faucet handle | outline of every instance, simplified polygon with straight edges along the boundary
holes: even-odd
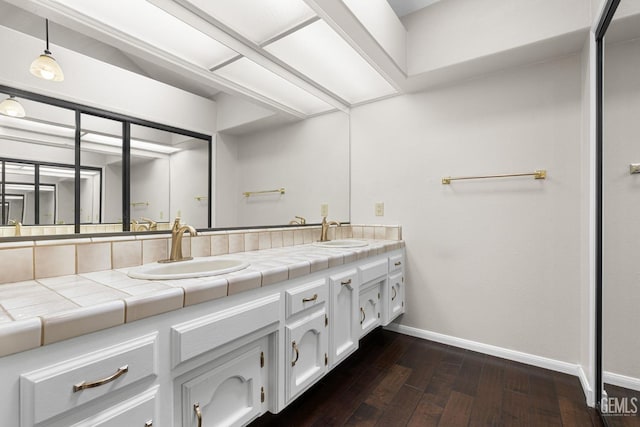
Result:
[[[306,218],[305,218],[301,216],[295,216],[295,218],[299,219],[301,225],[305,225],[306,223]]]

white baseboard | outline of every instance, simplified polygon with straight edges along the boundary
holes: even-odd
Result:
[[[580,365],[561,361],[482,343],[424,330],[395,323],[392,323],[385,327],[386,329],[403,334],[425,339],[452,346],[466,349],[486,354],[493,356],[539,367],[575,376],[579,378],[587,400],[587,404],[592,407],[594,406],[595,396],[584,371]]]
[[[603,382],[608,384],[633,390],[640,391],[640,378],[636,378],[622,375],[614,373],[607,371],[603,372]]]

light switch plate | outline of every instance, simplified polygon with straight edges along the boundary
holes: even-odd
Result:
[[[328,204],[321,204],[320,209],[320,214],[323,218],[324,217],[328,216]]]
[[[384,203],[382,202],[379,202],[375,203],[375,216],[384,216]]]

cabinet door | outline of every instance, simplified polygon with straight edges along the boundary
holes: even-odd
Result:
[[[389,301],[388,321],[390,322],[405,311],[404,306],[404,284],[403,271],[393,274],[389,276],[389,292],[388,297]]]
[[[364,336],[373,329],[381,324],[380,297],[381,286],[383,282],[379,282],[374,285],[366,288],[360,295],[359,299],[360,305],[360,337]]]
[[[323,306],[321,309],[291,324],[286,327],[286,350],[287,398],[288,402],[314,383],[327,372],[328,364],[328,340],[326,311]]]
[[[330,277],[331,295],[331,318],[329,326],[330,334],[330,347],[331,351],[330,358],[331,367],[336,365],[358,348],[358,340],[359,338],[357,280],[358,275],[356,270],[354,269]]]
[[[266,339],[261,339],[256,344],[249,347],[245,352],[182,384],[182,410],[183,426],[201,427],[243,425],[262,414],[266,376],[261,365],[261,353],[266,352],[267,344]]]

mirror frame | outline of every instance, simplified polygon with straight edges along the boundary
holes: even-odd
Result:
[[[39,201],[40,197],[39,186],[54,186],[54,194],[57,193],[57,189],[56,184],[44,184],[40,182],[40,177],[39,170],[41,166],[71,169],[75,169],[74,165],[61,163],[47,162],[19,159],[0,157],[0,164],[13,163],[20,163],[34,165],[34,183],[20,183],[34,186],[34,191],[36,195],[34,207],[34,224],[21,224],[26,226],[37,225],[60,225],[56,223],[54,212],[54,224],[40,224],[40,205]],[[6,181],[6,168],[3,167],[0,179],[0,203],[4,203],[4,197],[11,194],[6,193],[5,186],[17,183]],[[90,170],[98,172],[100,181],[102,183],[102,169],[98,167],[88,166],[83,166],[80,170]],[[8,218],[4,218],[4,212],[0,211],[0,226],[7,226]],[[102,223],[102,185],[100,187],[100,206],[99,219]],[[54,211],[57,206],[57,197],[54,200]]]
[[[596,242],[595,283],[595,397],[595,406],[602,420],[608,425],[607,420],[602,411],[603,383],[603,237],[603,208],[603,124],[604,112],[603,108],[604,98],[604,38],[621,0],[606,0],[596,27],[593,33],[595,38],[596,80],[595,84],[596,108],[595,128],[596,146],[596,168],[595,172],[596,178],[595,198],[596,220],[595,238]]]
[[[114,112],[19,89],[4,85],[0,85],[0,93],[20,98],[43,103],[75,112],[75,186],[74,205],[75,209],[74,226],[74,234],[67,236],[76,237],[80,232],[81,220],[79,207],[80,201],[81,141],[81,115],[86,114],[107,119],[118,121],[122,123],[122,159],[123,163],[122,192],[122,206],[123,212],[122,219],[123,232],[130,232],[131,209],[130,202],[130,151],[131,125],[133,124],[182,135],[206,141],[208,145],[208,209],[207,228],[212,229],[212,216],[213,136],[183,129]],[[83,237],[92,235],[105,236],[113,233],[83,233]],[[0,241],[19,239],[24,239],[21,237],[0,238]],[[54,236],[40,236],[44,238],[60,238],[64,235],[56,235]],[[24,236],[32,239],[37,236]],[[114,233],[118,235],[122,233]]]

